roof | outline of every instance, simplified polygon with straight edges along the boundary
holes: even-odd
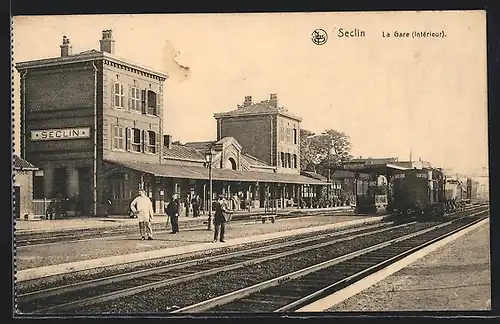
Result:
[[[199,141],[197,142],[189,142],[185,143],[185,146],[199,150],[203,151],[207,150],[209,145],[211,144],[215,144],[215,141]]]
[[[315,172],[307,171],[301,171],[301,175],[302,174],[309,177],[319,180],[323,181],[327,181],[328,179],[329,178],[325,177],[322,175]]]
[[[205,162],[205,158],[203,154],[196,149],[192,147],[180,144],[172,144],[171,148],[163,147],[163,153],[164,159],[168,159],[185,160],[194,161]]]
[[[38,168],[34,166],[34,165],[20,157],[14,154],[13,157],[13,166],[14,170],[18,171],[33,170],[38,170]]]
[[[254,115],[277,114],[285,116],[298,121],[302,121],[302,118],[289,113],[287,109],[283,107],[276,107],[271,104],[269,100],[265,100],[263,101],[246,106],[240,106],[236,109],[231,111],[226,112],[216,113],[214,115],[215,118],[228,117],[233,117]]]
[[[301,175],[297,175],[273,173],[253,171],[243,171],[227,169],[212,168],[212,179],[222,181],[255,182],[284,183],[318,185],[325,185],[325,182],[306,177]],[[161,164],[155,164],[143,162],[105,159],[106,161],[120,166],[151,174],[160,177],[164,177],[188,179],[201,180],[209,180],[209,169],[204,167]]]
[[[333,179],[341,179],[350,178],[354,178],[354,173],[349,171],[341,170],[335,170],[332,176]]]
[[[168,75],[161,71],[148,67],[141,65],[143,64],[134,63],[128,60],[120,58],[114,55],[109,53],[92,49],[83,52],[63,57],[57,57],[42,59],[20,62],[15,65],[17,70],[22,70],[32,68],[55,66],[84,62],[88,62],[100,60],[107,60],[146,72],[162,79],[167,79]]]
[[[409,168],[390,163],[378,164],[371,164],[359,163],[356,162],[352,163],[347,163],[341,166],[333,166],[331,169],[339,170],[344,171],[349,171],[352,173],[361,173],[380,174],[391,173],[396,171],[409,170],[412,168]]]
[[[273,167],[264,161],[257,158],[247,153],[243,153],[242,152],[241,157],[247,161],[250,166],[257,167],[268,167],[273,168]]]

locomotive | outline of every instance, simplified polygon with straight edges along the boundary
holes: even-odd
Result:
[[[394,210],[402,214],[409,216],[414,216],[418,219],[440,217],[446,214],[464,210],[466,205],[477,195],[477,183],[468,178],[465,184],[457,178],[449,178],[443,173],[442,169],[436,168],[424,168],[416,169],[406,170],[394,175],[393,186],[393,202]]]
[[[394,175],[393,186],[393,209],[402,214],[409,216],[415,216],[416,218],[435,217],[443,216],[446,212],[446,204],[445,189],[446,177],[441,169],[432,168],[417,169],[405,170]]]

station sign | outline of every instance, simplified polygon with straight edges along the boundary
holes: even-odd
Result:
[[[31,131],[31,141],[57,140],[79,139],[86,138],[90,138],[90,127],[85,127],[83,128],[68,128],[56,129],[34,130]]]

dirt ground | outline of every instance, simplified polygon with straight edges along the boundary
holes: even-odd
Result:
[[[362,312],[377,311],[470,311],[491,310],[490,240],[490,231],[488,223],[443,246],[419,260],[358,294],[332,307],[327,311],[357,311]]]

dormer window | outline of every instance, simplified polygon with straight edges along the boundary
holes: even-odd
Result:
[[[124,88],[123,84],[119,83],[120,82],[115,82],[113,88],[114,99],[113,100],[113,106],[116,108],[120,108],[120,109],[124,108],[124,96],[125,98],[124,92]]]

